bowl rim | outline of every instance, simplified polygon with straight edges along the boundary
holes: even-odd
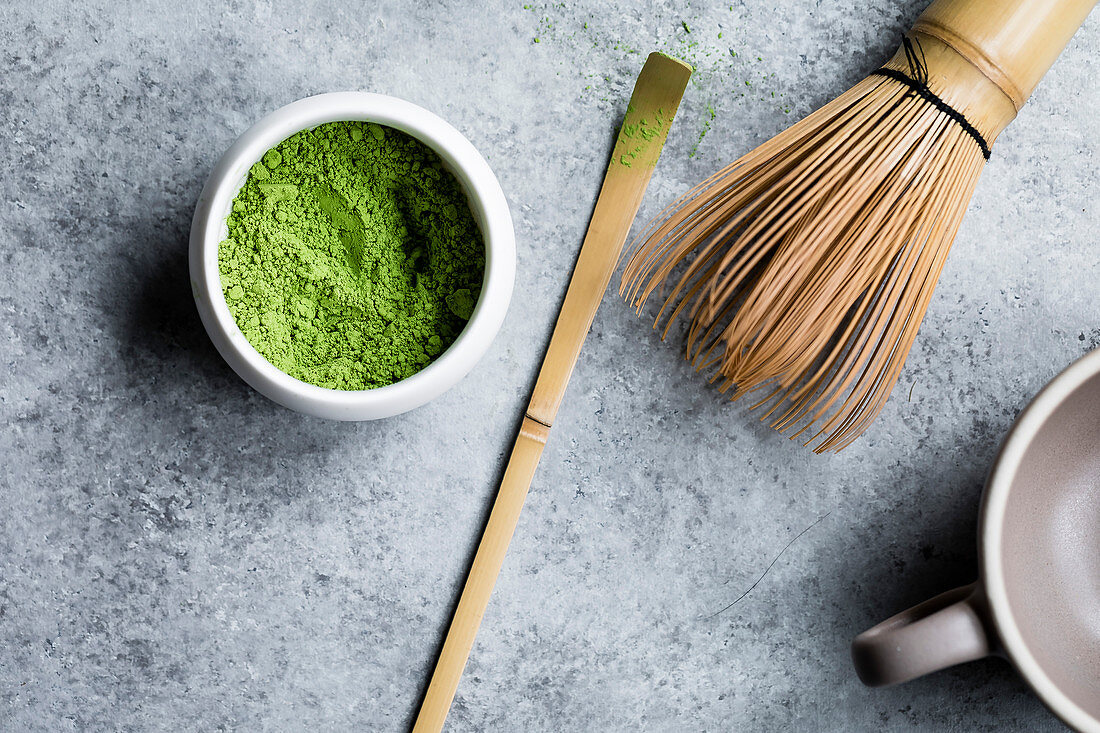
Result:
[[[189,254],[192,287],[203,324],[219,352],[242,378],[261,393],[287,407],[316,416],[350,420],[375,419],[395,415],[421,405],[446,391],[469,373],[488,348],[502,324],[512,294],[516,261],[514,231],[505,194],[485,159],[457,129],[433,113],[413,103],[388,95],[354,91],[325,93],[300,99],[269,113],[243,133],[218,160],[201,193],[192,223]],[[411,376],[384,387],[350,391],[317,386],[297,379],[275,367],[251,345],[240,330],[223,296],[217,258],[228,211],[250,169],[267,151],[295,133],[333,121],[368,121],[402,130],[432,148],[461,185],[483,236],[486,260],[481,293],[470,318],[458,337],[435,360]]]
[[[1031,650],[1011,610],[1003,562],[1004,522],[1013,481],[1028,448],[1053,414],[1077,389],[1100,374],[1100,348],[1077,359],[1046,384],[1019,415],[1004,441],[987,479],[980,516],[980,552],[983,586],[996,629],[1005,653],[1045,705],[1068,725],[1078,730],[1094,733],[1100,733],[1100,722],[1063,692],[1042,667]]]

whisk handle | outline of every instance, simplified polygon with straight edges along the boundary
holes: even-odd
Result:
[[[1096,4],[1098,0],[934,0],[919,18],[913,30],[938,39],[952,48],[976,67],[1009,97],[1018,111]]]

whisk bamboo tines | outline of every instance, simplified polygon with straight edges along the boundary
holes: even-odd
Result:
[[[640,310],[655,291],[665,297],[654,327],[664,323],[663,336],[680,317],[688,319],[687,357],[734,399],[753,393],[773,427],[815,445],[815,452],[842,449],[863,433],[883,408],[909,352],[993,141],[1011,120],[1097,0],[936,0],[923,14],[889,63],[831,102],[689,190],[641,233],[626,267],[620,291]]]

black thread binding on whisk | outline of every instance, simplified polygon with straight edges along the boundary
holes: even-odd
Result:
[[[914,48],[914,41],[907,37],[903,37],[903,45],[910,71],[910,76],[891,68],[879,68],[870,74],[884,76],[895,80],[907,86],[959,125],[978,145],[985,159],[990,159],[990,148],[983,136],[963,115],[930,90],[927,84],[928,73],[923,51],[918,40]]]

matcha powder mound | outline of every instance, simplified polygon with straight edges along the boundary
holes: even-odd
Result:
[[[221,284],[230,310],[248,341],[271,363],[294,378],[319,386],[344,390],[360,390],[392,384],[419,371],[453,342],[471,315],[482,285],[485,246],[459,185],[430,148],[400,131],[371,123],[335,121],[294,135],[269,151],[252,168],[228,216],[228,236],[218,249]]]

